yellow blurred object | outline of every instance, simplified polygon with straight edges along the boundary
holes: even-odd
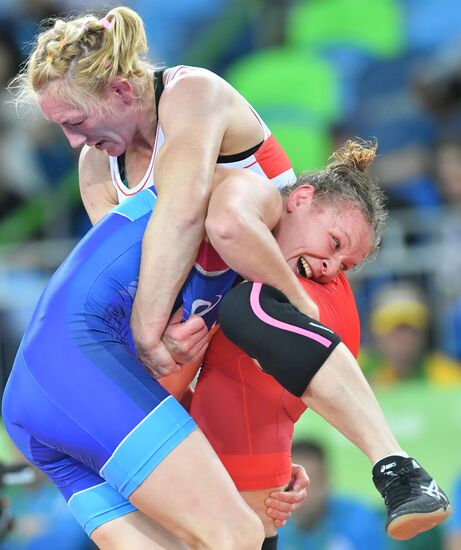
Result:
[[[457,361],[440,352],[436,352],[430,354],[422,359],[415,367],[411,374],[406,380],[423,380],[431,384],[450,386],[461,383],[461,364]],[[382,360],[364,350],[360,352],[359,360],[366,376],[373,385],[384,387],[402,383],[402,379],[388,361]]]
[[[375,334],[387,334],[399,326],[406,325],[419,330],[424,330],[428,327],[429,321],[429,309],[424,300],[413,287],[402,284],[383,289],[380,293],[371,313],[371,328]]]
[[[428,308],[421,303],[401,301],[403,302],[389,303],[374,311],[371,319],[373,331],[378,334],[382,334],[387,333],[402,325],[407,325],[415,328],[419,330],[424,330],[428,324]]]

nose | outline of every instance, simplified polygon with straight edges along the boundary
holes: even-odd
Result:
[[[337,257],[334,258],[322,259],[322,278],[330,280],[334,278],[340,273],[341,269],[341,259]]]
[[[67,129],[63,129],[63,131],[70,144],[72,148],[78,148],[85,144],[86,139],[83,135],[71,130]]]

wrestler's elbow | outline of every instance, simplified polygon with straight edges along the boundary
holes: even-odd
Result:
[[[242,242],[247,229],[247,224],[245,220],[238,211],[229,206],[226,208],[208,215],[205,221],[205,227],[206,233],[210,241],[217,251],[220,252],[228,247]]]
[[[196,210],[186,212],[184,209],[183,213],[184,213],[183,217],[178,216],[175,223],[176,227],[185,234],[189,231],[198,231],[203,232],[203,228],[205,217],[204,212],[198,209]]]
[[[191,197],[183,197],[185,198],[173,205],[170,204],[167,211],[169,219],[175,219],[175,228],[181,228],[185,233],[190,230],[194,230],[198,228],[202,231],[206,217],[206,201],[204,200],[203,205],[198,201],[192,200]]]

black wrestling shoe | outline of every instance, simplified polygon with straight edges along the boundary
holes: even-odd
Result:
[[[406,458],[398,456],[389,456],[377,463],[372,470],[374,484],[383,497],[387,508],[387,517],[386,530],[389,536],[398,540],[405,540],[413,537],[422,532],[430,529],[448,517],[451,513],[452,508],[445,493],[439,488],[435,480],[412,458]]]

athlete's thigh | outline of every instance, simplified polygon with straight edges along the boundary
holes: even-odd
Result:
[[[115,486],[123,495],[128,496],[132,484],[129,480],[130,474],[141,476],[144,469],[130,463],[145,453],[146,468],[163,458],[180,438],[195,428],[195,424],[179,403],[152,378],[126,346],[113,341],[100,344],[76,347],[67,346],[60,370],[53,367],[54,376],[52,380],[42,376],[40,380],[34,377],[34,396],[41,392],[43,397],[39,406],[35,406],[32,398],[27,411],[23,410],[21,416],[29,429],[38,439],[51,446],[55,446],[86,464]]]
[[[136,510],[134,506],[95,472],[77,459],[55,448],[50,447],[38,440],[20,425],[10,419],[8,402],[4,407],[4,413],[5,426],[12,440],[27,460],[43,472],[56,486],[66,500],[70,510],[82,528],[89,536],[102,525],[115,519],[131,513]]]
[[[287,486],[286,484],[281,486],[275,486],[257,490],[245,491],[240,491],[240,494],[247,504],[256,512],[264,527],[266,537],[277,535],[277,529],[274,525],[273,519],[267,515],[268,508],[266,505],[266,500],[270,497],[272,493],[279,491],[284,491]]]
[[[92,532],[91,538],[101,550],[147,549],[152,550],[162,549],[175,550],[186,550],[186,546],[158,523],[147,517],[140,510],[135,511],[105,523]]]
[[[131,548],[182,550],[186,548],[180,541],[159,524],[148,518],[138,510],[103,479],[76,459],[42,444],[16,425],[8,426],[9,431],[17,446],[30,461],[53,481],[66,499],[70,510],[89,537],[103,550],[124,550]]]
[[[94,527],[92,510],[95,500],[105,502],[109,498],[109,509],[118,506],[126,512],[134,510],[127,498],[163,460],[196,426],[189,414],[150,376],[124,347],[114,343],[105,347],[95,346],[84,354],[81,349],[66,347],[59,368],[47,361],[46,353],[31,355],[38,358],[55,374],[51,381],[39,366],[36,370],[34,360],[27,360],[20,349],[5,392],[4,411],[7,428],[14,441],[27,458],[51,478],[71,504],[83,511],[83,516],[79,521],[89,534]]]
[[[218,526],[229,525],[237,526],[239,518],[248,519],[249,509],[239,494],[226,470],[201,431],[197,429],[182,441],[162,462],[130,497],[130,501],[150,517],[154,517],[171,532],[186,541],[190,532],[198,533],[203,540],[211,540],[215,538],[214,532]],[[159,498],[152,497],[159,494]]]

